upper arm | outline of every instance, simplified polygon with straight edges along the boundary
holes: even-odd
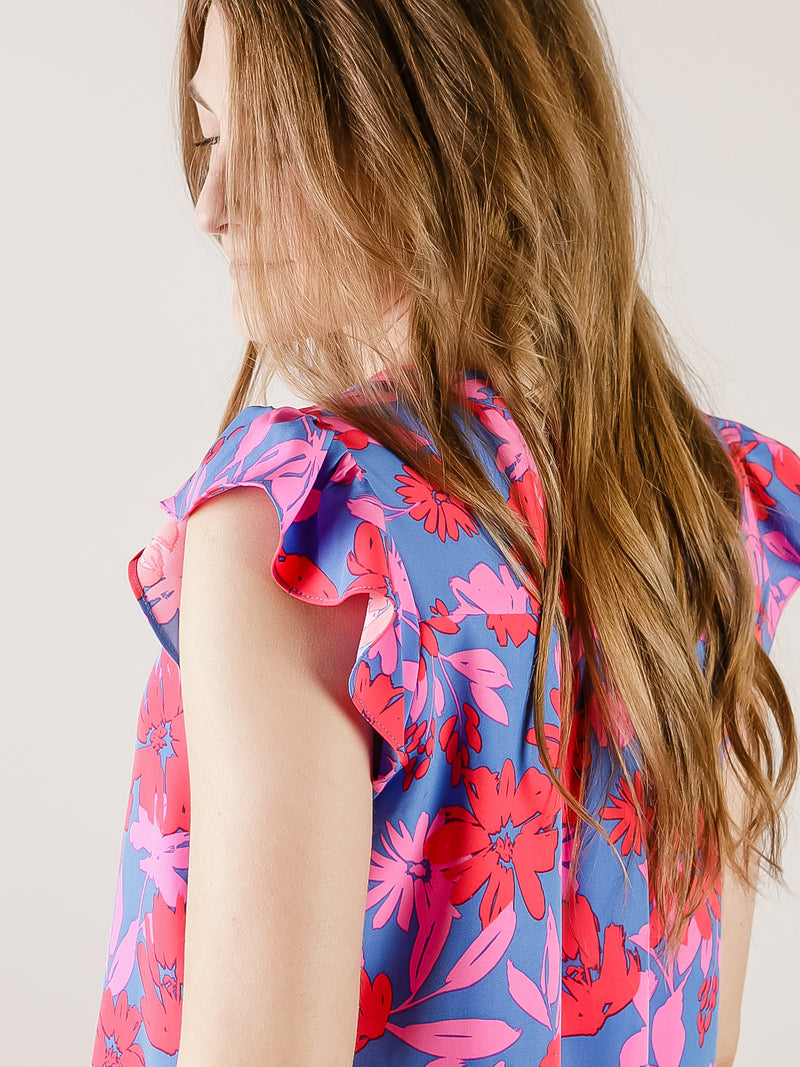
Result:
[[[298,602],[279,587],[269,572],[279,533],[276,511],[263,489],[239,487],[202,504],[187,521],[180,613],[180,660],[191,790],[191,831],[187,902],[183,1017],[180,1047],[180,1067],[273,1063],[350,1065],[356,1040],[362,938],[372,832],[371,728],[355,709],[346,687],[365,616],[366,596],[358,595],[333,608]]]

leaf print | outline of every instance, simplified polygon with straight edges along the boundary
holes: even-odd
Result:
[[[452,1019],[401,1026],[388,1022],[386,1029],[412,1047],[429,1054],[457,1056],[463,1059],[474,1059],[504,1051],[518,1039],[523,1031],[513,1028],[500,1019]]]
[[[706,1034],[710,1028],[717,1002],[719,983],[718,974],[705,978],[698,991],[699,1010],[697,1017],[697,1028],[700,1048],[703,1046]]]
[[[511,685],[506,668],[500,659],[490,650],[482,648],[475,648],[464,650],[444,658],[462,674],[472,682],[492,688]]]
[[[454,918],[460,918],[461,914],[449,899],[449,885],[444,885],[433,875],[428,883],[421,879],[415,883],[415,894],[416,910],[419,921],[419,930],[413,944],[409,965],[409,983],[412,997],[416,994],[429,975],[445,947]]]
[[[457,961],[445,979],[445,990],[461,989],[475,984],[487,975],[498,963],[508,948],[516,926],[516,915],[512,905],[507,905],[487,927],[480,932],[474,941]]]
[[[683,1022],[683,982],[656,1011],[652,1021],[651,1041],[657,1067],[680,1067],[686,1039],[685,1028]]]
[[[550,1014],[543,995],[536,983],[527,975],[516,967],[509,958],[507,962],[507,975],[509,991],[515,1002],[529,1015],[548,1029],[552,1029]]]
[[[351,514],[385,531],[386,527],[386,513],[384,505],[374,494],[367,494],[347,501],[347,507]]]
[[[527,637],[538,633],[538,613],[533,614],[528,611],[531,601],[527,590],[516,582],[506,564],[501,564],[497,573],[485,563],[481,562],[471,569],[467,578],[455,577],[450,580],[450,587],[459,604],[450,614],[451,619],[460,624],[467,615],[486,616],[487,627],[494,631],[501,646],[506,647],[510,638],[515,647],[519,647]],[[538,612],[538,604],[533,607]]]
[[[764,534],[763,541],[766,546],[774,555],[783,560],[796,564],[800,564],[800,554],[788,540],[782,532],[774,530]]]
[[[509,723],[508,710],[503,700],[493,688],[473,682],[470,686],[470,693],[475,704],[480,711],[494,721],[506,727]]]
[[[403,746],[401,741],[403,716],[402,711],[402,699],[404,690],[395,686],[391,678],[380,672],[372,679],[369,664],[362,660],[358,665],[353,683],[352,697],[374,725],[381,724],[386,731],[393,745],[400,751]]]
[[[107,986],[115,996],[127,985],[133,970],[135,959],[135,948],[140,926],[138,917],[131,921],[125,934],[115,952],[108,971]]]
[[[646,1025],[629,1037],[624,1043],[621,1050],[619,1060],[619,1067],[641,1067],[648,1062],[649,1044],[649,1029]]]
[[[559,943],[558,930],[552,907],[548,905],[546,928],[547,932],[545,953],[540,980],[542,989],[546,992],[547,1003],[551,1006],[556,1003],[561,985],[561,952]]]

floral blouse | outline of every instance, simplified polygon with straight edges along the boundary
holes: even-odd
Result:
[[[574,828],[543,766],[529,716],[528,684],[539,631],[540,606],[516,580],[486,532],[462,503],[435,490],[387,448],[322,409],[250,406],[235,417],[175,495],[161,502],[169,521],[129,565],[130,584],[161,645],[141,701],[107,962],[92,1067],[175,1067],[179,1045],[185,916],[190,875],[190,803],[178,652],[180,588],[186,518],[203,501],[233,486],[262,486],[278,510],[281,535],[271,576],[291,597],[333,605],[359,592],[370,594],[361,640],[348,682],[354,705],[380,736],[381,754],[373,776],[373,839],[364,922],[355,1067],[401,1064],[411,1067],[518,1067],[593,1064],[626,1067],[709,1067],[715,1060],[721,917],[719,884],[692,920],[675,961],[668,966],[652,906],[647,853],[629,789],[612,767],[595,700],[582,687],[584,657],[576,649],[575,713],[583,719],[581,760],[596,769],[587,803],[623,856],[627,873],[602,835],[587,836],[577,884],[565,885]],[[706,415],[736,468],[744,504],[743,533],[758,592],[755,632],[768,652],[784,605],[800,583],[800,459],[791,449],[737,422]],[[498,394],[476,373],[462,379],[478,456],[510,505],[528,520],[544,559],[547,547],[543,491],[529,451]],[[560,698],[558,643],[554,632],[548,662],[545,733],[553,762],[558,755]],[[637,742],[629,730],[623,749],[633,771]]]

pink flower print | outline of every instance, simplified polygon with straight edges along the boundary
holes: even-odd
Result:
[[[171,908],[176,909],[179,896],[186,899],[186,880],[182,872],[188,870],[188,856],[189,834],[183,830],[165,836],[157,823],[151,821],[145,812],[141,811],[139,820],[131,824],[129,832],[130,841],[134,851],[146,851],[146,856],[140,860],[140,869],[153,880],[157,888]]]
[[[438,868],[434,867],[424,855],[424,844],[429,825],[430,814],[422,812],[413,833],[400,820],[397,830],[387,821],[386,836],[380,835],[385,854],[373,849],[368,881],[377,883],[368,890],[366,902],[367,910],[379,904],[372,921],[373,928],[383,927],[396,911],[396,923],[407,933],[415,911],[419,926],[410,961],[410,983],[412,995],[423,984],[443,949],[454,918],[460,917],[460,913],[450,900],[450,882]]]
[[[458,576],[450,579],[450,588],[459,604],[450,614],[451,621],[460,624],[467,615],[486,615],[487,627],[494,631],[501,646],[506,647],[510,638],[515,647],[519,647],[527,637],[538,632],[538,613],[530,613],[531,600],[527,590],[515,581],[507,565],[501,563],[497,573],[488,564],[481,562],[471,569],[466,579]]]
[[[129,1006],[125,989],[119,994],[115,1006],[110,989],[106,988],[102,996],[91,1067],[144,1067],[145,1059],[141,1046],[134,1042],[141,1025],[141,1016],[136,1006]]]
[[[180,595],[183,560],[183,546],[184,530],[176,520],[171,519],[147,545],[138,558],[136,564],[138,581],[147,593],[147,600],[154,617],[158,623],[167,623],[176,613]]]

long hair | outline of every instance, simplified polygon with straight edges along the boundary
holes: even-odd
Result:
[[[436,485],[469,505],[519,578],[541,603],[540,640],[531,677],[533,723],[542,760],[578,826],[602,828],[549,756],[542,717],[548,645],[555,630],[561,665],[562,756],[575,723],[570,700],[576,642],[585,650],[589,684],[608,734],[614,763],[627,780],[646,831],[653,898],[673,950],[726,863],[752,887],[760,865],[780,877],[786,800],[797,772],[797,738],[786,689],[755,635],[755,587],[743,543],[741,494],[733,464],[688,390],[692,376],[640,282],[645,230],[642,181],[603,20],[591,0],[215,0],[229,39],[229,136],[225,153],[226,201],[249,272],[243,302],[250,340],[220,428],[259,397],[275,370],[299,392],[369,433]],[[544,562],[530,530],[494,487],[464,437],[462,402],[451,387],[467,368],[479,372],[498,390],[532,453],[545,493],[547,544]],[[186,87],[200,59],[208,0],[186,0],[176,66],[178,111],[184,168],[193,203],[200,194],[210,161]],[[377,370],[389,368],[392,386],[430,436],[436,456],[403,433]],[[382,311],[398,292],[408,298],[408,343],[399,355],[384,341]],[[637,737],[645,794],[633,788],[617,727],[622,706]],[[736,817],[724,786],[730,772],[743,792],[743,812]]]

